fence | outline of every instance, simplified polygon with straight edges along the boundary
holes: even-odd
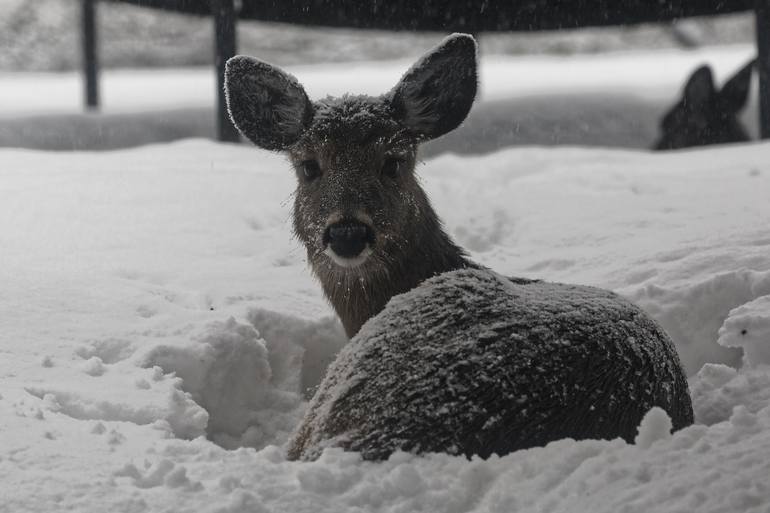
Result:
[[[215,63],[218,80],[217,137],[223,141],[237,141],[238,135],[227,115],[223,90],[223,74],[225,61],[236,53],[236,23],[239,18],[307,25],[417,31],[421,30],[481,32],[557,30],[594,26],[623,25],[667,21],[695,16],[713,15],[755,10],[759,79],[760,133],[762,138],[770,138],[770,0],[733,0],[722,2],[694,2],[686,0],[627,0],[620,2],[616,0],[420,0],[257,0],[106,0],[129,3],[145,7],[212,16],[215,28]],[[90,108],[98,107],[98,59],[95,14],[96,0],[81,0],[86,105]]]

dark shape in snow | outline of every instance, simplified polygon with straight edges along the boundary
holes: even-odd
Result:
[[[715,89],[712,71],[708,65],[699,66],[689,77],[682,91],[682,97],[664,116],[661,121],[661,136],[654,149],[663,150],[718,144],[745,142],[750,140],[747,132],[739,119],[739,114],[746,104],[755,60],[752,59],[724,84],[721,90]]]
[[[298,81],[275,67],[249,57],[234,57],[227,65],[226,83],[230,112],[235,125],[252,141],[266,149],[286,149],[299,178],[294,207],[294,231],[306,247],[309,263],[352,340],[331,366],[289,446],[289,458],[314,459],[325,446],[338,446],[358,451],[367,459],[385,458],[396,449],[487,456],[543,444],[561,438],[623,438],[632,442],[644,414],[655,405],[667,411],[676,430],[692,423],[693,414],[685,376],[671,340],[643,311],[612,293],[598,289],[500,277],[470,261],[444,231],[414,173],[417,145],[456,128],[468,113],[476,93],[476,46],[472,36],[454,33],[411,68],[391,92],[380,97],[347,96],[311,103]]]
[[[693,423],[688,387],[673,344],[662,329],[638,308],[613,293],[592,287],[539,282],[512,281],[488,270],[459,270],[431,278],[410,292],[393,298],[382,312],[368,322],[333,362],[290,446],[290,458],[314,459],[325,446],[338,446],[360,452],[365,459],[383,459],[396,450],[487,456],[543,445],[558,439],[622,438],[632,444],[644,414],[655,405],[665,409],[670,416],[675,430]]]

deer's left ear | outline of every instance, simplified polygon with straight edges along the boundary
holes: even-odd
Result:
[[[751,81],[752,69],[756,60],[753,60],[748,63],[732,77],[726,82],[719,93],[719,98],[730,111],[735,113],[742,109],[746,104]]]
[[[477,78],[476,43],[472,35],[456,33],[449,36],[436,47],[423,56],[402,78],[389,95],[393,107],[396,115],[414,135],[424,140],[436,138],[456,128],[465,119],[474,101],[477,89]]]

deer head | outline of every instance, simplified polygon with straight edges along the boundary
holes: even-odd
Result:
[[[711,69],[705,65],[696,69],[689,78],[684,87],[682,97],[664,116],[661,123],[661,137],[654,147],[659,150],[674,149],[696,146],[748,141],[749,137],[739,119],[739,114],[746,104],[754,61],[753,59],[725,83],[720,91],[715,88]]]
[[[286,152],[297,177],[293,218],[294,232],[307,249],[308,261],[351,337],[369,317],[379,312],[392,295],[407,291],[429,276],[467,265],[462,251],[449,240],[418,181],[415,171],[418,144],[452,131],[467,117],[477,90],[476,45],[472,36],[454,33],[422,57],[389,92],[377,97],[348,95],[312,102],[297,79],[278,68],[248,56],[237,56],[227,61],[225,81],[228,107],[233,122],[245,137],[261,148]]]

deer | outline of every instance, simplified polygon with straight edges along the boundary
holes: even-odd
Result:
[[[701,65],[691,73],[682,90],[681,97],[667,112],[663,117],[660,124],[661,136],[652,149],[667,150],[717,144],[745,142],[751,140],[739,118],[740,112],[745,107],[750,87],[752,72],[756,60],[752,59],[727,80],[719,91],[715,86],[712,70],[708,65]]]
[[[461,124],[472,107],[477,91],[477,46],[472,35],[452,34],[418,60],[391,90],[380,96],[346,95],[311,101],[298,79],[279,68],[250,56],[235,56],[226,63],[225,90],[231,120],[242,134],[259,148],[286,153],[297,178],[292,217],[294,233],[306,250],[308,264],[350,339],[330,365],[286,448],[290,460],[314,460],[329,446],[357,452],[366,460],[384,460],[397,451],[490,457],[564,438],[634,439],[640,420],[656,405],[668,413],[676,430],[694,422],[686,377],[671,338],[639,308],[609,290],[501,275],[473,261],[448,235],[414,172],[419,144],[447,133]]]

